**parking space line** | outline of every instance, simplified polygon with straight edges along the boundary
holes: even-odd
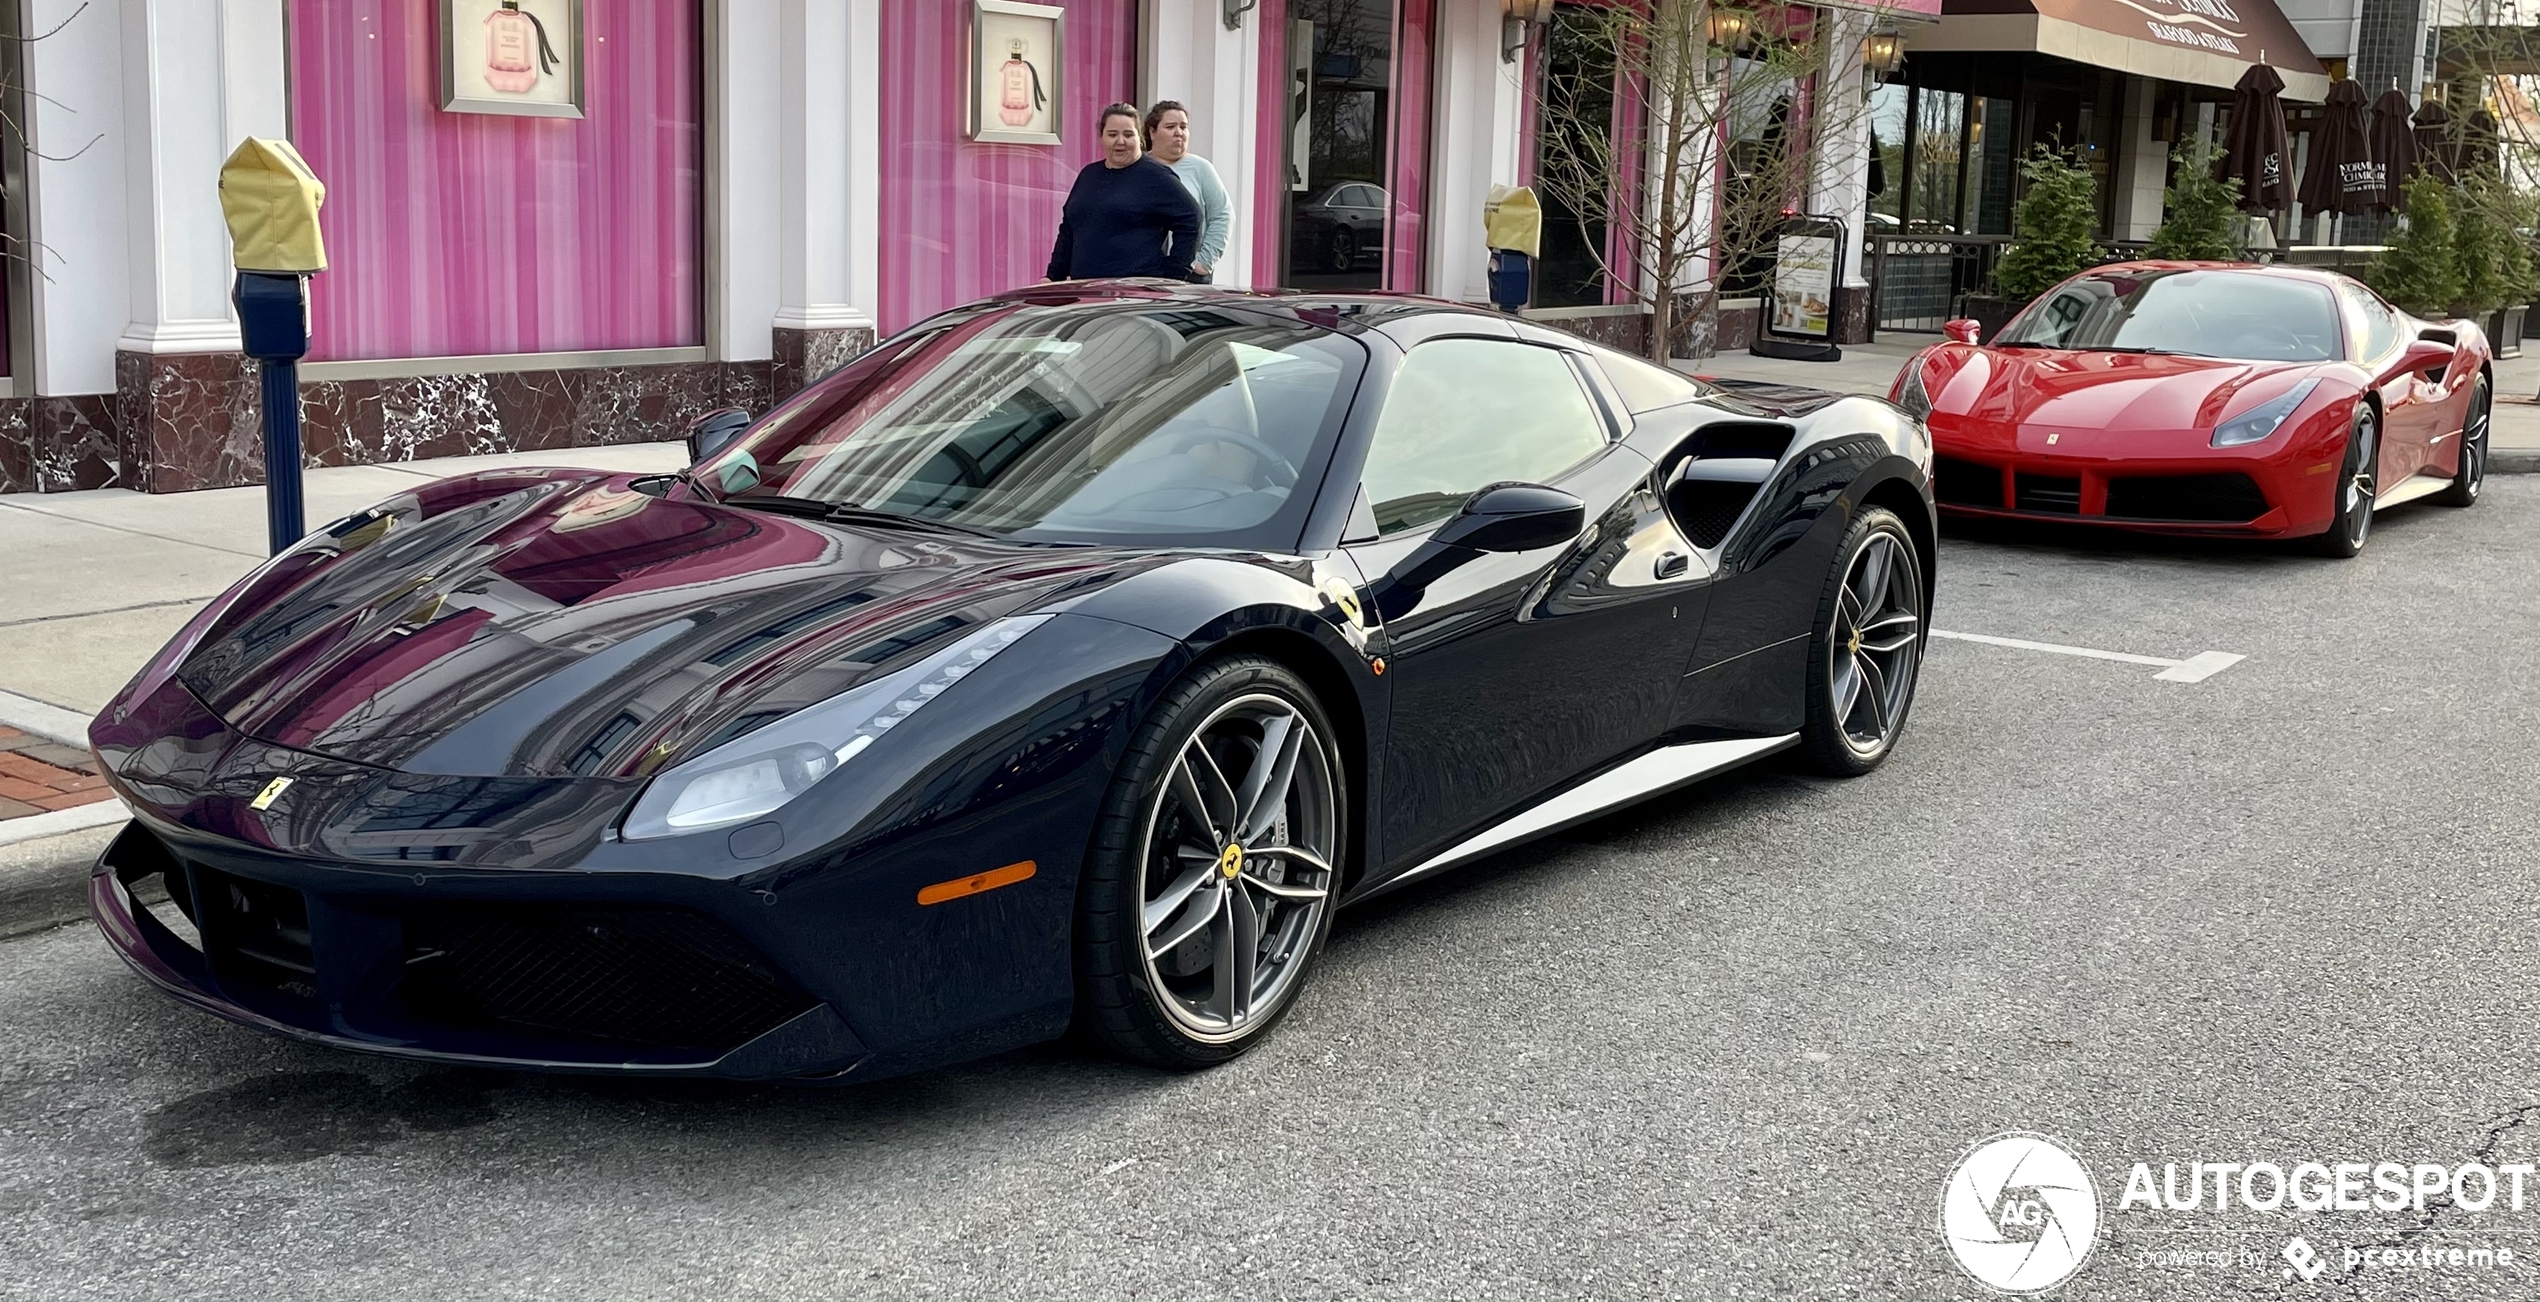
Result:
[[[2194,683],[2210,678],[2244,659],[2240,654],[2206,651],[2182,660],[1988,635],[1931,629],[1929,636],[1989,645],[2157,667],[2163,671],[2154,676],[2159,681]]]

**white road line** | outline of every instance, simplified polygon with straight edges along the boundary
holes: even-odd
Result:
[[[66,745],[87,749],[90,718],[84,714],[0,689],[0,723]]]
[[[2181,660],[1987,635],[1931,629],[1932,637],[2140,665],[2159,667],[2163,671],[2154,677],[2161,681],[2192,683],[2204,681],[2246,658],[2238,654],[2209,651]]]

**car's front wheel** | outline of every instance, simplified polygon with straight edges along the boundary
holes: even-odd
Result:
[[[1810,767],[1833,776],[1855,776],[1870,771],[1886,757],[1900,734],[1913,699],[1924,641],[1925,591],[1919,556],[1900,518],[1882,507],[1863,509],[1846,533],[1822,594],[1809,654],[1809,680],[1801,753]]]
[[[2332,518],[2327,530],[2309,540],[2314,552],[2334,558],[2351,558],[2359,553],[2369,536],[2376,493],[2378,426],[2372,409],[2359,403],[2355,412],[2343,462],[2332,488]]]
[[[2476,379],[2470,396],[2458,454],[2459,460],[2454,478],[2433,500],[2443,505],[2467,507],[2475,504],[2482,490],[2489,452],[2489,428],[2492,406],[2489,379],[2483,374]]]
[[[1265,658],[1240,657],[1205,665],[1174,685],[1136,736],[1108,792],[1080,892],[1077,955],[1081,1025],[1107,1047],[1130,1058],[1170,1068],[1197,1069],[1232,1059],[1259,1041],[1293,1004],[1328,930],[1341,875],[1348,800],[1332,727],[1310,688],[1286,667]]]

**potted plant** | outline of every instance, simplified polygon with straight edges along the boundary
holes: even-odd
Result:
[[[2171,184],[2164,190],[2163,217],[2148,243],[2145,256],[2158,259],[2201,260],[2237,260],[2245,256],[2238,239],[2239,179],[2217,177],[2214,167],[2215,147],[2209,138],[2197,137],[2173,151],[2174,172]]]
[[[2030,301],[2067,277],[2098,263],[2096,183],[2087,168],[2066,153],[2040,143],[2021,168],[2028,185],[2015,210],[2014,239],[1995,266],[1992,279],[1995,294],[1967,294],[1962,301],[1962,314],[1980,322],[1982,338],[1990,338]]]
[[[2419,316],[2440,315],[2460,297],[2459,273],[2454,248],[2454,217],[2445,184],[2422,171],[2405,185],[2405,220],[2382,253],[2369,264],[2364,279],[2380,295],[2403,310]]]
[[[2457,283],[2453,314],[2478,321],[2488,335],[2496,358],[2519,356],[2524,313],[2534,291],[2533,256],[2520,228],[2529,224],[2523,213],[2528,201],[2497,178],[2479,174],[2459,188],[2452,249]]]

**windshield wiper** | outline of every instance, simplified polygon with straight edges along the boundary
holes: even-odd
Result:
[[[814,499],[774,494],[743,494],[715,499],[721,505],[763,510],[773,513],[812,519],[825,519],[834,508],[832,504]]]
[[[2101,346],[2083,350],[2112,353],[2180,356],[2204,356],[2179,350],[2144,346]]]
[[[1005,536],[983,528],[948,521],[853,505],[828,506],[818,517],[832,523],[871,524],[892,527],[910,527],[949,532],[984,538],[1004,540]]]

